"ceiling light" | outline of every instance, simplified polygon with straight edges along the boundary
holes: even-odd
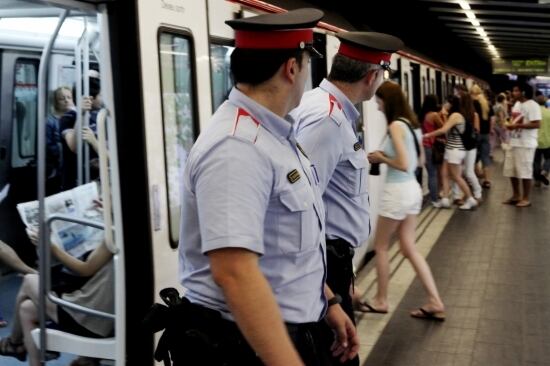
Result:
[[[468,11],[465,11],[466,16],[470,19],[476,19],[476,17],[474,13],[470,10],[466,10]]]
[[[476,27],[476,31],[477,31],[479,35],[487,37],[487,34],[484,29],[480,27]]]
[[[468,2],[464,0],[459,0],[458,3],[463,10],[469,10],[471,9]]]
[[[494,45],[490,44],[489,46],[488,44],[488,47],[491,51],[496,52],[496,49]]]
[[[479,21],[476,19],[469,19],[471,23],[474,27],[479,27],[480,25]]]

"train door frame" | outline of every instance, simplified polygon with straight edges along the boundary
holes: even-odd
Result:
[[[446,96],[447,97],[443,92],[443,88],[441,84],[442,77],[441,76],[441,70],[435,70],[435,94],[439,97],[439,101],[442,105],[445,101]]]
[[[422,88],[421,83],[422,82],[421,77],[421,64],[414,62],[410,62],[410,70],[412,85],[411,84],[412,90],[412,105],[414,113],[419,113],[421,108],[422,99],[421,92]]]

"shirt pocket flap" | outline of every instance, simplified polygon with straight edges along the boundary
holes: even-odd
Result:
[[[348,160],[352,166],[356,169],[363,169],[367,168],[368,164],[366,156],[361,156],[358,154],[354,154],[350,156],[349,155]]]
[[[305,211],[313,206],[313,199],[312,195],[308,191],[305,186],[300,187],[300,188],[287,191],[280,193],[280,200],[283,205],[292,212],[296,212]]]

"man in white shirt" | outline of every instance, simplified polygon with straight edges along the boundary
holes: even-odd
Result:
[[[502,203],[508,204],[512,204],[518,207],[527,207],[531,205],[529,198],[532,183],[533,173],[533,162],[538,142],[538,128],[540,127],[541,115],[541,111],[536,102],[532,100],[533,94],[533,88],[527,84],[519,84],[513,88],[512,94],[515,100],[520,102],[518,115],[512,114],[512,123],[506,126],[510,132],[510,139],[511,151],[506,155],[503,174],[511,180],[513,192],[513,196]],[[523,195],[520,191],[520,181],[521,179],[523,190]]]

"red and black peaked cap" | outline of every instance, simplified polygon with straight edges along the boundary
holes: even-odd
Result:
[[[264,14],[247,18],[229,20],[224,22],[235,30],[235,48],[264,50],[273,49],[306,49],[310,52],[312,56],[321,55],[313,47],[313,29],[319,21],[325,15],[321,10],[310,8],[301,8],[284,13],[268,14]]]
[[[338,53],[350,58],[363,62],[380,65],[384,69],[389,70],[391,54],[404,47],[404,43],[398,38],[394,36],[382,33],[372,32],[340,32],[335,35],[341,42]]]

